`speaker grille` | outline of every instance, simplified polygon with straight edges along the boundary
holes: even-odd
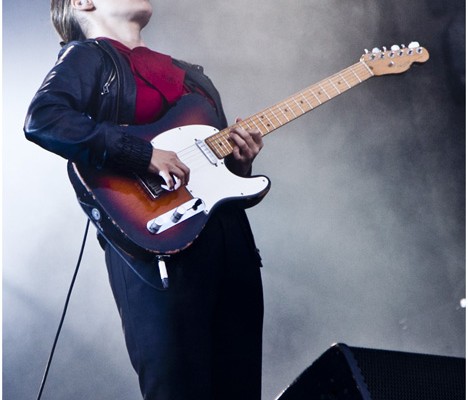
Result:
[[[406,400],[465,400],[465,360],[460,358],[380,350],[349,347],[355,359],[370,393],[372,400],[387,400],[391,399]]]
[[[276,400],[465,400],[465,359],[460,358],[351,347],[344,344],[336,344],[330,348],[300,375]]]

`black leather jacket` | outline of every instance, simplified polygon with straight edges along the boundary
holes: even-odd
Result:
[[[30,104],[24,127],[26,137],[42,147],[78,164],[99,168],[122,168],[129,172],[145,172],[148,168],[152,153],[152,144],[138,137],[128,134],[125,124],[130,125],[134,121],[136,90],[135,80],[127,62],[106,40],[88,40],[76,42],[72,42],[62,48],[56,64],[47,76]],[[175,60],[174,64],[186,70],[185,83],[189,88],[202,90],[213,102],[218,116],[218,129],[224,129],[227,125],[219,94],[210,80],[203,72],[202,67]],[[209,223],[215,219],[215,215],[224,215],[223,220],[229,221],[233,219],[242,226],[255,258],[260,259],[255,244],[247,217],[243,209],[235,204],[227,204],[220,207],[211,218]],[[233,243],[241,239],[232,237]]]
[[[133,123],[135,110],[136,86],[133,75],[126,61],[106,40],[91,40],[72,42],[62,48],[56,64],[47,76],[30,104],[24,127],[24,131],[27,138],[46,149],[78,164],[100,168],[123,168],[127,171],[140,172],[147,170],[152,154],[152,148],[150,143],[138,137],[127,134],[125,124]],[[175,60],[174,64],[186,70],[186,85],[199,88],[211,98],[216,106],[221,128],[227,126],[219,95],[212,83],[203,73],[202,67]]]

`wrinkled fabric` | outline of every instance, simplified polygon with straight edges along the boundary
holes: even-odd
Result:
[[[184,86],[185,75],[185,71],[174,64],[171,57],[149,49],[145,47],[138,47],[131,49],[117,41],[108,39],[109,41],[127,61],[134,75],[137,89],[136,94],[136,106],[134,123],[139,124],[151,123],[164,114],[167,109],[180,99],[182,95],[188,93]]]

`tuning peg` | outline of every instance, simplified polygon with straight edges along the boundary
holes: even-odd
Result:
[[[364,49],[365,54],[368,54],[369,52],[369,50],[368,49]]]
[[[387,49],[384,45],[382,49],[383,49],[383,52],[386,52],[387,50]]]
[[[373,48],[372,50],[372,54],[373,53],[375,54],[380,53],[380,49],[378,48]]]
[[[405,44],[401,44],[401,49],[405,49],[406,47],[406,45]]]
[[[400,50],[400,46],[396,45],[392,45],[391,48],[392,51],[396,51]]]
[[[409,50],[410,49],[414,49],[420,47],[420,44],[418,42],[414,41],[412,42],[408,45]]]

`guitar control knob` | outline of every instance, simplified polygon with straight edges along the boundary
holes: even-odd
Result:
[[[148,229],[152,234],[156,234],[160,230],[164,223],[161,217],[157,217],[159,218],[154,219],[148,227]]]
[[[183,206],[179,206],[174,212],[171,218],[171,221],[175,223],[179,221],[183,216],[186,213],[187,209]]]

